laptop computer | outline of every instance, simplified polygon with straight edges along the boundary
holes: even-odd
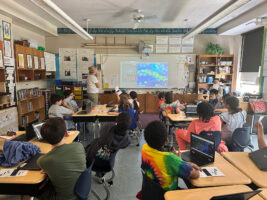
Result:
[[[185,107],[185,111],[186,117],[199,117],[197,113],[197,105],[186,105]]]
[[[40,156],[45,155],[41,153],[37,153],[37,154],[33,156],[27,160],[18,167],[18,170],[41,170],[41,169],[37,164],[37,160],[38,160]]]
[[[192,133],[191,134],[191,142],[190,151],[184,152],[181,155],[183,160],[197,164],[199,166],[203,166],[214,162],[215,154],[215,141],[211,140],[199,135]]]
[[[209,200],[247,200],[258,194],[258,193],[262,191],[263,190],[256,190],[254,191],[244,192],[231,194],[216,196],[213,197]]]
[[[91,101],[87,101],[89,102],[86,102],[86,106],[85,110],[83,110],[77,113],[77,114],[82,115],[84,115],[90,113],[93,106],[93,103]]]
[[[260,170],[267,171],[267,147],[260,149],[256,151],[249,153],[249,157],[255,164]]]
[[[38,122],[38,119],[36,119],[31,122],[27,124],[26,129],[26,133],[18,136],[11,140],[14,141],[28,141],[35,137],[36,136],[34,132],[33,127],[32,125]]]
[[[32,125],[35,135],[38,141],[44,141],[44,140],[41,135],[41,129],[42,125],[46,122],[44,121],[40,122],[39,122]]]

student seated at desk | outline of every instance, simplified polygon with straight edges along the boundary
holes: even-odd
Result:
[[[72,109],[75,113],[77,112],[79,108],[75,100],[73,99],[75,95],[74,95],[72,90],[66,90],[65,89],[64,94],[65,99],[62,101],[66,104],[72,108]],[[66,125],[68,130],[75,130],[76,128],[75,124],[72,119],[72,117],[70,117],[65,119]]]
[[[209,102],[212,106],[214,109],[217,105],[219,101],[218,98],[217,94],[218,96],[218,90],[214,89],[211,89],[210,91]]]
[[[100,131],[100,137],[93,140],[85,149],[86,149],[86,153],[87,167],[89,167],[93,160],[96,159],[106,161],[111,159],[112,155],[120,149],[123,149],[127,147],[130,143],[130,139],[129,135],[127,131],[129,128],[132,122],[130,114],[126,112],[121,112],[118,116],[116,120],[117,124],[109,123],[102,127]],[[97,176],[100,180],[100,182],[104,175],[105,174],[99,173],[98,172]]]
[[[199,134],[203,131],[209,132],[207,131],[214,132],[220,135],[221,127],[221,121],[219,116],[215,116],[213,108],[210,103],[204,102],[203,102],[198,104],[197,108],[197,112],[199,117],[199,119],[193,120],[190,124],[188,128],[188,130],[182,129],[178,129],[175,131],[176,139],[178,146],[180,150],[186,150],[186,144],[190,144],[191,134],[192,133]],[[228,151],[226,146],[222,143],[221,143],[218,148],[219,151]]]
[[[166,99],[165,98],[165,93],[164,92],[160,92],[158,95],[158,99],[159,99],[158,104],[159,110],[160,108],[162,103],[165,103]]]
[[[261,149],[267,147],[267,145],[265,141],[264,132],[264,128],[262,124],[262,122],[258,121],[258,122],[254,124],[256,125],[254,125],[257,131],[258,145],[259,149]]]
[[[165,102],[161,104],[160,108],[163,115],[166,119],[168,119],[167,115],[169,114],[173,114],[176,113],[178,114],[182,111],[179,109],[184,109],[185,107],[181,104],[180,104],[179,100],[173,101],[173,93],[171,92],[167,92],[165,95]]]
[[[73,114],[74,114],[74,112],[72,108],[63,101],[63,97],[61,95],[55,94],[51,94],[51,98],[50,101],[52,105],[51,106],[48,111],[48,114],[49,118],[58,117],[63,118],[65,116],[69,116]]]
[[[235,129],[240,128],[244,127],[243,126],[246,122],[247,113],[239,107],[239,100],[235,97],[231,96],[231,97],[226,98],[225,103],[225,107],[226,107],[228,111],[226,112],[221,113],[220,116],[222,125],[221,138],[227,143],[225,144],[231,143],[232,135]]]
[[[196,165],[192,163],[188,163],[183,161],[179,156],[180,156],[178,151],[168,152],[164,151],[163,147],[167,140],[167,130],[163,122],[157,121],[152,121],[145,129],[144,136],[147,143],[143,145],[142,151],[141,156],[142,154],[142,160],[141,167],[145,174],[154,181],[160,184],[163,189],[167,191],[170,190],[178,190],[178,177],[185,179],[195,179],[199,177],[199,172],[200,168]]]
[[[130,114],[132,122],[129,128],[130,129],[132,130],[136,128],[135,118],[135,114],[134,110],[131,105],[129,101],[128,102],[128,98],[124,95],[123,94],[120,98],[118,110],[119,113],[124,112],[126,112]]]
[[[77,199],[74,193],[74,187],[78,179],[81,174],[86,168],[86,164],[85,151],[83,145],[80,143],[74,142],[70,144],[65,144],[65,139],[64,137],[67,133],[65,124],[62,118],[56,117],[58,118],[52,118],[47,120],[45,124],[41,128],[41,135],[46,141],[52,145],[53,149],[49,152],[38,159],[37,163],[42,170],[47,174],[53,185],[55,190],[57,200],[67,200]],[[52,199],[51,197],[46,199]]]
[[[134,109],[134,111],[138,111],[139,110],[140,104],[137,100],[137,93],[135,91],[131,91],[129,95],[130,95],[130,99],[128,99],[128,100]]]
[[[226,99],[229,97],[230,97],[232,96],[228,93],[224,95],[223,96],[220,100],[219,105],[218,103],[215,109],[215,112],[227,112],[228,111],[226,107],[225,106]]]

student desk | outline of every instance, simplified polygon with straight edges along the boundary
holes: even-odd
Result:
[[[267,188],[267,171],[263,171],[259,169],[258,168],[250,159],[248,155],[248,152],[224,152],[222,154],[226,160],[227,160],[231,163],[250,178],[254,184],[256,184],[258,187]]]
[[[172,128],[173,127],[188,127],[188,123],[193,121],[194,120],[199,118],[186,117],[184,112],[179,114],[167,114],[167,116],[168,116],[171,123],[170,127]],[[173,144],[173,135],[171,135],[171,139],[170,143]],[[173,134],[173,131],[171,131],[171,134]],[[185,124],[183,123],[188,122]],[[169,126],[168,129],[169,131]]]
[[[226,176],[216,177],[208,177],[195,179],[191,179],[190,182],[193,186],[198,187],[218,186],[235,185],[251,184],[251,180],[245,175],[236,168],[233,166],[219,154],[216,151],[215,156],[215,162],[209,165],[207,165],[207,167],[212,166],[216,167]]]
[[[76,113],[72,115],[73,121],[76,122],[94,122],[97,120],[100,122],[112,122],[116,121],[116,115],[111,115],[107,113],[113,108],[109,107],[106,107],[106,105],[96,105],[93,110],[89,113],[88,114],[84,114],[80,115]]]
[[[258,189],[263,191],[262,192],[258,194],[265,200],[267,200],[267,188],[262,188]]]
[[[248,186],[242,185],[234,185],[232,186],[227,186],[215,187],[196,189],[179,190],[173,191],[169,191],[164,194],[165,200],[208,200],[212,197],[215,196],[228,194],[235,193],[245,192],[252,191]],[[255,195],[254,197],[249,200],[264,200],[259,196],[261,195]]]
[[[40,187],[45,181],[46,175],[41,173],[41,171],[39,171],[29,170],[26,176],[16,177],[1,177],[0,180],[0,194],[21,195],[26,195],[35,196],[38,192]],[[52,150],[52,145],[47,143],[37,141],[35,137],[33,140],[28,141],[40,147],[42,153],[47,153]],[[74,134],[70,135],[67,137],[65,137],[65,143],[71,143],[76,138],[79,133],[78,131],[74,131]],[[21,132],[17,132],[17,136],[18,135],[25,133],[20,131]],[[1,170],[4,167],[0,167]],[[2,137],[0,140],[3,140]],[[16,168],[17,166],[16,167],[12,167],[12,168]]]

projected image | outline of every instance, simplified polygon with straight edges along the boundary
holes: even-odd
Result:
[[[158,88],[167,88],[168,86],[168,63],[138,63],[137,66],[137,85],[138,87],[151,88],[151,87]]]

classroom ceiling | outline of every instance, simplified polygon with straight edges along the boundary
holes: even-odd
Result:
[[[85,0],[51,0],[56,4],[65,12],[79,24],[83,27],[87,27],[86,19],[90,19],[88,26],[90,28],[132,28],[134,24],[132,20],[134,11],[139,8],[145,16],[151,16],[152,19],[146,20],[140,24],[139,28],[192,28],[196,26],[224,5],[232,0]],[[267,2],[266,0],[252,0],[240,8],[234,11],[229,15],[223,18],[209,28],[219,28],[228,22],[242,16],[247,12],[262,4]],[[31,0],[13,0],[16,2],[34,12],[38,15],[48,20],[59,28],[64,28],[65,26],[32,3]],[[255,19],[255,17],[252,17],[245,22],[239,24],[226,31],[227,35],[233,35],[242,33],[244,30],[257,28],[257,26],[252,23],[247,26],[243,25]]]

